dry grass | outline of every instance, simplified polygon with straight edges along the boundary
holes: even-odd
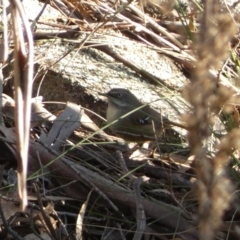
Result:
[[[156,239],[239,239],[238,209],[239,196],[232,191],[238,188],[240,134],[239,127],[239,106],[238,74],[239,64],[237,25],[230,9],[216,1],[208,1],[203,5],[155,1],[141,1],[139,5],[132,1],[117,1],[113,4],[102,1],[60,2],[66,6],[60,10],[58,2],[52,1],[50,5],[62,13],[63,24],[54,24],[49,21],[40,24],[56,27],[52,33],[33,32],[34,39],[51,39],[57,42],[57,37],[71,40],[72,46],[62,58],[82,48],[96,49],[110,56],[144,78],[152,89],[161,86],[169,95],[168,101],[177,109],[178,107],[170,96],[179,96],[179,102],[185,101],[191,111],[184,113],[183,119],[188,126],[189,131],[186,137],[175,139],[175,130],[167,130],[155,153],[148,149],[129,148],[128,144],[116,144],[115,138],[104,133],[107,126],[100,129],[85,116],[80,120],[84,128],[79,129],[78,124],[82,111],[75,104],[68,104],[64,112],[56,117],[38,104],[32,104],[32,127],[28,158],[29,172],[27,185],[30,198],[24,219],[17,215],[12,223],[5,221],[18,211],[13,206],[11,197],[18,199],[15,189],[8,196],[5,189],[11,189],[12,182],[6,183],[7,187],[2,187],[2,197],[0,212],[3,221],[0,236],[4,240],[9,232],[16,239],[32,233],[46,239],[42,232],[47,232],[55,239],[65,238],[78,239],[144,239],[144,236],[152,236]],[[111,46],[114,42],[108,43],[106,39],[98,36],[107,36],[109,27],[112,31],[119,31],[132,42],[136,41],[173,59],[191,79],[189,85],[180,90],[167,84],[153,74],[118,54]],[[9,119],[13,121],[14,109],[19,109],[19,101],[24,100],[27,73],[26,65],[21,65],[21,60],[28,60],[19,44],[22,39],[14,36],[15,55],[10,60],[15,62],[15,78],[21,80],[19,84],[23,92],[22,99],[15,97],[15,102],[2,102],[4,118],[1,127],[2,150],[6,156],[10,156],[14,161],[7,160],[6,170],[11,169],[18,158],[19,187],[23,185],[22,165],[24,158],[20,153],[22,143],[20,138],[15,146],[15,124],[20,128],[18,123],[9,124]],[[35,72],[37,77],[43,76],[51,68],[47,65]],[[10,68],[6,52],[2,56],[3,68]],[[226,129],[220,132],[216,120]],[[6,31],[3,40],[5,47],[10,45],[6,40]],[[40,23],[37,17],[31,29]],[[10,76],[9,72],[3,71],[4,76]],[[3,92],[7,93],[7,86],[3,86]],[[20,231],[17,227],[24,222]],[[14,31],[9,24],[9,32]],[[34,58],[41,60],[40,54]],[[7,18],[3,24],[8,25]],[[90,97],[84,100],[87,104]],[[53,65],[59,65],[57,60]],[[5,173],[2,167],[1,174]],[[100,101],[99,108],[103,105]],[[8,95],[14,95],[12,91]]]

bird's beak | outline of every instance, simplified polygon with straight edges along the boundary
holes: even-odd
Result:
[[[105,101],[109,98],[108,97],[107,93],[98,92],[99,96],[100,94],[99,98],[104,101]]]
[[[106,93],[98,92],[99,95],[103,96],[108,97],[108,94]]]

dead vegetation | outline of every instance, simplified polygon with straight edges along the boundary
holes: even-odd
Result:
[[[8,8],[2,0],[2,36],[1,59],[3,72],[1,76],[2,106],[2,119],[0,127],[1,166],[0,170],[1,188],[0,214],[2,219],[0,235],[1,239],[157,239],[239,239],[239,202],[238,189],[240,133],[239,128],[239,91],[238,86],[239,76],[238,29],[237,16],[233,14],[232,8],[216,1],[206,1],[205,4],[193,2],[129,1],[51,1],[42,4],[42,13],[48,7],[55,8],[62,17],[54,22],[51,15],[48,21],[39,21],[41,13],[29,24],[20,2],[13,0]],[[81,99],[88,108],[84,112],[82,107],[70,102],[49,111],[43,106],[41,97],[36,97],[37,89],[41,89],[45,74],[71,53],[75,54],[82,48],[104,52],[142,78],[150,88],[155,88],[159,98],[165,98],[173,108],[178,109],[177,100],[184,103],[187,109],[182,116],[189,129],[187,135],[178,136],[175,129],[167,129],[159,141],[148,148],[129,144],[111,135],[106,124],[95,116],[93,122],[87,115],[94,116],[89,110],[103,114],[105,104],[100,100],[96,103],[94,96],[82,96]],[[141,44],[142,48],[149,48],[156,53],[166,55],[174,61],[190,79],[185,84],[180,86],[169,83],[136,62],[123,56],[113,47],[119,39],[118,33],[131,44]],[[46,42],[53,44],[60,40],[68,51],[55,62],[47,62],[44,58],[45,66],[41,65],[42,55],[33,54],[33,39],[39,49]],[[65,100],[66,89],[56,81],[47,94],[51,94],[54,88],[61,88],[58,99]],[[84,86],[76,86],[82,92],[89,90]],[[45,31],[39,30],[39,26],[49,26]],[[92,85],[91,90],[100,91]],[[32,87],[35,93],[31,100]],[[159,88],[166,94],[161,96]],[[106,37],[111,34],[111,41]],[[60,108],[65,110],[56,113]]]

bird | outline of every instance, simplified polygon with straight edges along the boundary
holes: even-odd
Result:
[[[186,129],[187,127],[181,124],[175,123],[163,116],[157,111],[146,104],[143,104],[132,92],[127,89],[121,88],[112,88],[109,92],[100,94],[108,98],[108,106],[106,115],[107,123],[109,124],[109,128],[119,137],[129,142],[137,142],[152,141],[154,140],[163,133],[164,129],[169,128],[172,126],[176,126],[181,127]]]

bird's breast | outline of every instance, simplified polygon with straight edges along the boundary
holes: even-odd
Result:
[[[113,106],[109,106],[107,110],[106,119],[107,117],[107,122],[110,123],[118,119],[119,119],[120,115],[119,117],[119,112],[117,108]]]

